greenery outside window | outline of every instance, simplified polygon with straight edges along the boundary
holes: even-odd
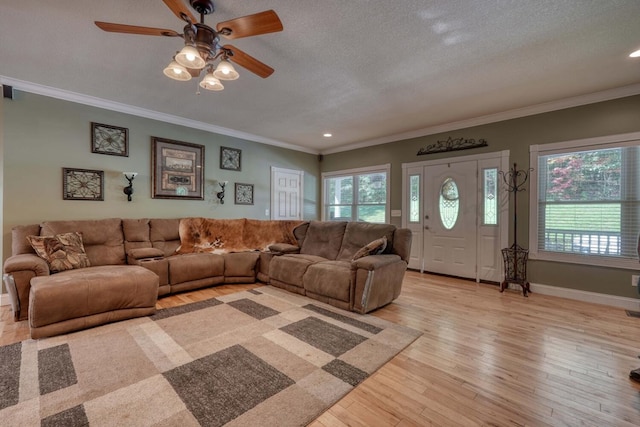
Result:
[[[386,223],[389,219],[389,193],[388,188],[390,165],[372,167],[327,173],[322,173],[323,183],[323,219],[333,221],[362,221],[376,223]]]
[[[638,258],[638,236],[640,232],[640,139],[630,140],[621,137],[622,140],[603,144],[593,144],[600,140],[591,140],[592,144],[560,146],[553,144],[532,147],[532,164],[534,168],[531,205],[532,219],[530,240],[533,258],[622,267],[637,268]]]

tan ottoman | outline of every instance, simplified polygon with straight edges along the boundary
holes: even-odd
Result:
[[[111,265],[109,266],[99,266],[65,271],[48,276],[39,276],[31,279],[29,319],[30,332],[33,339],[61,334],[121,320],[154,314],[157,297],[159,278],[155,273],[143,267],[126,265]]]

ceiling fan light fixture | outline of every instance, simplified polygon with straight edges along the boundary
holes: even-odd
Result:
[[[203,88],[209,90],[216,91],[220,91],[224,89],[224,87],[220,81],[212,74],[214,73],[208,72],[199,84]]]
[[[175,57],[176,62],[177,62],[184,67],[188,68],[197,69],[201,69],[205,67],[206,63],[196,48],[190,45],[185,45],[184,47]]]
[[[234,80],[238,79],[239,75],[230,62],[226,59],[222,59],[218,65],[213,73],[215,77],[221,80]]]
[[[182,81],[187,81],[191,79],[191,74],[187,70],[187,69],[174,60],[163,70],[163,71],[166,76],[175,80]]]

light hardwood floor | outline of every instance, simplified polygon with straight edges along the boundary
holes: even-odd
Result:
[[[312,427],[375,426],[635,426],[640,425],[640,384],[628,379],[629,370],[640,367],[640,318],[628,317],[622,309],[535,294],[525,299],[519,292],[510,291],[500,294],[495,286],[408,271],[405,279],[402,294],[395,302],[373,313],[382,318],[420,330],[422,336],[312,423]],[[216,287],[159,299],[158,307],[169,307],[260,286],[256,285],[234,285]],[[13,323],[8,306],[0,309],[0,345],[29,338],[26,322]]]

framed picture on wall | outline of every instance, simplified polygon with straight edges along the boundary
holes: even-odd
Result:
[[[220,169],[232,170],[239,171],[241,170],[241,151],[242,150],[228,147],[221,147],[220,152]]]
[[[254,185],[252,184],[239,183],[235,183],[235,204],[242,205],[254,205]]]
[[[128,129],[120,127],[92,122],[91,124],[92,134],[91,142],[92,144],[92,152],[95,153],[111,155],[124,156],[128,157]]]
[[[67,168],[63,168],[63,200],[79,200],[100,201],[104,201],[104,171],[83,169]]]
[[[156,137],[152,137],[152,197],[162,199],[180,199],[203,200],[204,196],[203,182],[204,172],[204,146]]]

